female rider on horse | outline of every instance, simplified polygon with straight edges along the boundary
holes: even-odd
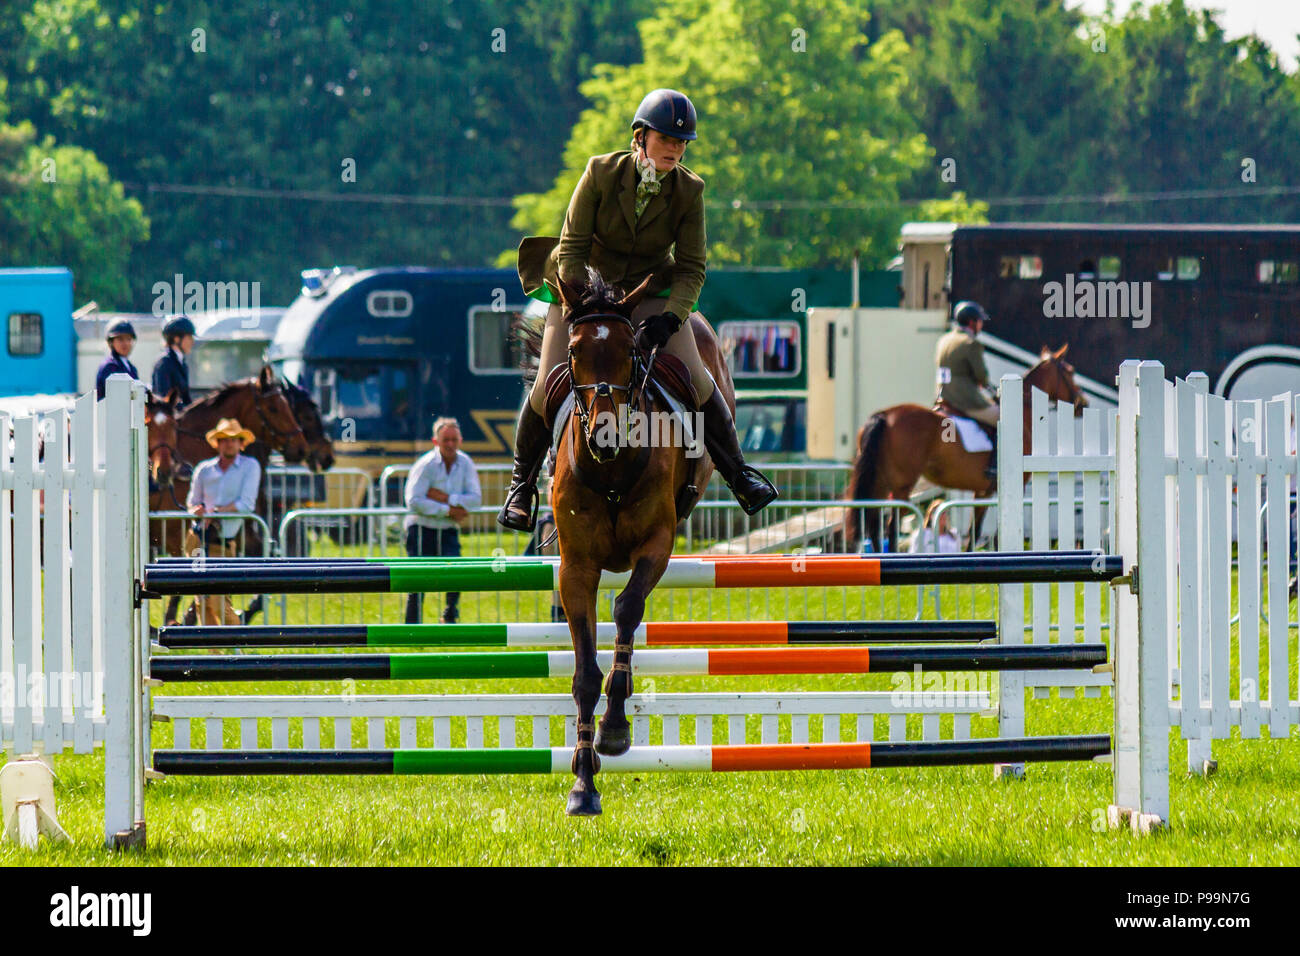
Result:
[[[557,295],[557,276],[575,284],[585,284],[588,265],[626,292],[652,275],[648,293],[635,310],[638,346],[646,352],[657,346],[685,363],[701,403],[705,445],[713,462],[746,513],[752,515],[778,497],[775,487],[743,459],[731,414],[700,356],[688,321],[705,279],[706,255],[703,180],[680,163],[687,141],[696,139],[696,113],[689,99],[680,92],[660,88],[644,97],[632,122],[632,149],[592,157],[569,203],[561,237],[527,237],[519,247],[518,270],[527,295],[550,303],[543,336],[538,376],[517,423],[512,483],[497,521],[508,528],[530,532],[535,526],[536,479],[552,436],[544,424],[545,383],[550,370],[566,361],[568,337]]]

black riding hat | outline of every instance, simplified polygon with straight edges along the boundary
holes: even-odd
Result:
[[[972,301],[962,301],[955,306],[953,312],[953,319],[958,325],[967,326],[978,320],[987,324],[990,320],[989,316],[982,306]]]
[[[656,89],[645,96],[638,108],[631,125],[634,131],[639,127],[644,126],[668,136],[690,141],[696,140],[696,111],[688,97],[677,91],[669,89]]]
[[[186,335],[196,335],[196,330],[192,321],[186,316],[182,314],[169,316],[162,328],[162,334],[165,340]]]
[[[110,323],[106,330],[106,339],[110,340],[119,335],[129,335],[132,339],[136,339],[137,335],[132,323],[125,319],[121,319]]]

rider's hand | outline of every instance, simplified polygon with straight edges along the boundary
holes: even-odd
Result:
[[[637,347],[643,351],[648,352],[655,348],[663,348],[671,337],[682,325],[682,321],[675,313],[665,312],[657,315],[650,316],[643,320],[637,333],[636,340]]]

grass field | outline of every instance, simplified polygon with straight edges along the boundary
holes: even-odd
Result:
[[[57,756],[59,814],[74,843],[27,854],[0,843],[0,863],[139,865],[502,865],[611,864],[652,865],[1281,865],[1300,860],[1300,749],[1294,742],[1233,739],[1214,744],[1220,772],[1209,778],[1172,775],[1172,831],[1147,838],[1105,829],[1105,809],[1111,798],[1111,768],[1102,764],[1031,764],[1025,780],[994,782],[990,767],[792,773],[607,775],[598,779],[606,808],[602,818],[573,820],[562,815],[569,776],[171,778],[148,785],[148,852],[117,855],[102,849],[103,757]],[[824,593],[658,594],[653,601],[650,619],[909,617],[918,599],[916,588],[871,593],[832,589]],[[700,677],[658,678],[656,691],[890,689],[889,675],[735,678]],[[1109,693],[1096,697],[1035,699],[1028,702],[1027,734],[1108,733],[1113,725]],[[290,600],[288,622],[401,619],[402,596],[337,597]],[[466,620],[544,620],[550,595],[465,595]],[[568,680],[437,682],[437,693],[568,692]],[[341,684],[227,684],[223,693],[339,694]],[[960,616],[992,617],[992,589],[964,589]],[[355,693],[430,693],[430,682],[357,682]],[[165,687],[167,695],[218,692],[212,684]],[[1175,734],[1170,741],[1170,766],[1184,767],[1185,747]],[[992,737],[996,722],[976,717],[973,734]],[[155,746],[170,745],[171,727],[156,727]],[[954,616],[956,598],[947,594],[944,614]],[[435,614],[439,599],[430,595],[426,615]]]

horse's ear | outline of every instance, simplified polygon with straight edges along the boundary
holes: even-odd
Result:
[[[174,387],[163,397],[162,402],[171,413],[176,403],[179,399],[178,390]]]
[[[1060,360],[1064,356],[1069,346],[1067,342],[1057,351],[1053,355],[1053,359]]]
[[[273,371],[269,365],[264,365],[258,377],[258,386],[260,390],[265,391],[272,389],[275,384],[275,376]]]
[[[571,310],[581,302],[583,295],[582,287],[569,283],[561,277],[557,277],[558,289],[562,305]]]
[[[1047,360],[1051,355],[1051,350],[1049,346],[1043,343],[1040,347],[1040,360]]]
[[[619,302],[619,306],[625,310],[629,315],[636,307],[645,296],[653,276],[646,277],[639,286],[634,289]]]

